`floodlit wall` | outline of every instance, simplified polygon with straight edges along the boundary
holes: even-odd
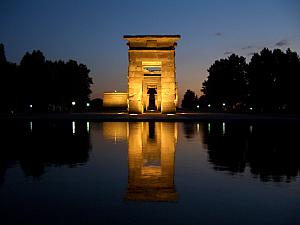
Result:
[[[140,35],[136,36],[124,36],[124,39],[128,41],[129,50],[128,81],[128,94],[129,112],[134,113],[143,113],[147,108],[149,104],[149,96],[147,92],[149,88],[155,87],[157,93],[155,97],[155,105],[157,110],[163,113],[175,113],[178,99],[177,95],[176,78],[175,55],[175,51],[176,41],[180,39],[180,35],[153,35],[147,36]],[[153,70],[147,70],[148,67]]]
[[[103,101],[103,107],[108,108],[127,108],[127,105],[128,93],[120,92],[104,92]]]

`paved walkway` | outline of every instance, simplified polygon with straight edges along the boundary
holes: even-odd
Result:
[[[106,121],[213,121],[211,120],[220,121],[281,121],[291,121],[300,122],[300,115],[267,115],[247,114],[225,113],[203,113],[179,112],[175,114],[162,114],[158,113],[136,114],[130,114],[123,112],[118,112],[114,113],[61,113],[39,114],[19,114],[12,116],[0,115],[0,119],[4,120],[25,119],[31,120],[42,119],[56,119],[73,120]]]

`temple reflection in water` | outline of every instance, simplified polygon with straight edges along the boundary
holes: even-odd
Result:
[[[103,134],[106,139],[111,139],[115,141],[122,140],[126,137],[128,141],[128,185],[125,199],[131,201],[177,201],[178,195],[175,189],[174,180],[174,173],[175,151],[177,140],[177,123],[153,122],[141,122],[123,123],[113,122],[111,123],[103,123]]]

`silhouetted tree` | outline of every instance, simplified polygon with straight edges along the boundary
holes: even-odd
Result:
[[[296,52],[292,52],[289,48],[285,53],[278,49],[270,50],[265,48],[259,53],[255,53],[251,59],[249,64],[246,63],[245,58],[232,54],[229,58],[217,60],[208,70],[209,74],[208,78],[203,83],[202,92],[205,94],[199,100],[199,105],[209,105],[212,110],[222,108],[228,110],[244,111],[245,110],[259,112],[300,112],[300,107],[298,103],[300,93],[298,90],[298,85],[300,81],[300,59]]]
[[[5,54],[4,46],[1,42],[0,45],[0,63],[1,65],[5,63],[7,63],[6,57]]]
[[[182,106],[183,108],[192,109],[196,108],[197,102],[197,97],[194,92],[188,89],[184,95],[184,97],[182,101]]]
[[[209,102],[214,108],[218,108],[222,107],[225,102],[226,108],[233,109],[240,106],[245,99],[247,95],[247,84],[246,73],[247,65],[244,57],[241,57],[233,54],[226,59],[216,60],[213,65],[208,69],[209,75],[207,79],[203,82],[203,86],[202,91],[204,94],[207,102]]]
[[[297,54],[289,49],[285,53],[278,49],[272,51],[265,48],[259,53],[254,54],[250,61],[248,70],[249,90],[249,102],[255,107],[256,111],[263,112],[290,111],[297,111],[299,108],[298,104],[296,103],[300,96],[298,91],[298,86],[300,79],[300,62]]]
[[[98,111],[102,109],[103,107],[103,99],[99,98],[95,98],[97,99],[92,99],[90,103],[91,112],[92,111]]]
[[[42,52],[38,50],[31,53],[26,53],[23,57],[19,66],[8,62],[6,60],[3,44],[0,44],[0,96],[1,104],[0,111],[3,112],[16,111],[14,110],[27,112],[30,111],[40,112],[53,111],[67,111],[71,109],[73,110],[81,110],[85,108],[86,104],[89,100],[89,96],[91,92],[90,87],[92,80],[89,76],[90,70],[83,64],[78,64],[75,60],[70,60],[66,63],[62,61],[46,61]],[[75,106],[71,106],[73,101],[76,102]]]
[[[286,69],[285,70],[282,74],[280,82],[282,84],[280,92],[282,93],[281,106],[284,109],[289,112],[300,112],[300,107],[299,103],[300,95],[299,89],[300,79],[300,60],[299,55],[295,52],[293,52],[289,49],[287,49],[286,54],[286,65],[282,66]]]
[[[25,110],[31,110],[30,104],[33,106],[35,111],[46,111],[48,105],[46,96],[47,94],[47,85],[50,85],[47,81],[47,73],[45,61],[45,58],[42,52],[38,50],[39,51],[33,51],[31,54],[27,52],[21,60],[20,65],[18,71],[18,91],[19,91],[18,95],[21,107],[25,108]]]
[[[6,113],[12,111],[14,108],[14,104],[16,97],[16,64],[11,63],[7,62],[5,54],[4,45],[0,43],[0,103],[1,101],[0,108],[0,112],[4,112]]]

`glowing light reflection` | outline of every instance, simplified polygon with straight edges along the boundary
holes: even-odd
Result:
[[[222,125],[222,132],[224,136],[225,133],[225,122],[223,122]]]
[[[87,127],[87,131],[89,134],[90,128],[90,123],[88,121],[86,125]]]
[[[73,121],[72,124],[72,133],[75,134],[75,121]]]

